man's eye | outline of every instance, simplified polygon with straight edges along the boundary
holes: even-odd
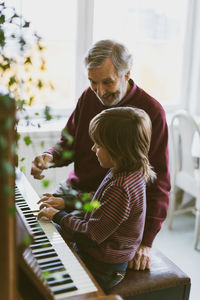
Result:
[[[112,83],[112,81],[105,81],[104,84],[107,85],[108,85]]]
[[[94,80],[89,79],[90,83],[94,85],[95,84],[97,83],[93,81]]]

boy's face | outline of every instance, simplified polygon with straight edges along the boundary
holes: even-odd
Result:
[[[92,152],[93,151],[95,152],[99,162],[101,166],[101,167],[106,168],[110,168],[114,167],[114,164],[111,158],[111,157],[106,149],[100,146],[95,143],[94,144],[92,148]]]
[[[88,70],[88,78],[90,82],[91,88],[95,93],[103,105],[108,106],[113,106],[118,104],[124,97],[128,92],[130,88],[130,86],[128,82],[129,78],[129,72],[126,74],[120,77],[117,74],[114,66],[111,59],[109,57],[103,64],[102,66]]]

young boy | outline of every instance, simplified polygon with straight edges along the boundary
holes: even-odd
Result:
[[[151,122],[148,116],[143,110],[130,107],[120,107],[116,108],[111,108],[103,111],[91,120],[89,128],[89,134],[94,143],[92,149],[96,154],[101,167],[110,169],[94,195],[92,201],[99,201],[99,207],[90,212],[86,212],[82,220],[71,213],[68,213],[63,210],[59,210],[49,205],[46,197],[40,207],[39,218],[43,216],[47,217],[60,225],[62,229],[71,235],[71,239],[76,242],[76,250],[86,265],[103,289],[107,290],[117,284],[124,278],[129,260],[133,258],[136,251],[142,240],[145,219],[146,207],[146,182],[155,178],[155,174],[150,165],[148,159],[148,153],[150,145],[151,135]]]

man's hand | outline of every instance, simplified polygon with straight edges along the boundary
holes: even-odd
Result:
[[[49,219],[50,220],[52,220],[54,215],[60,210],[58,210],[52,207],[47,204],[44,205],[46,206],[42,208],[39,212],[37,218],[39,219],[43,217],[45,217]]]
[[[35,157],[34,161],[32,162],[31,175],[36,179],[43,179],[44,177],[44,175],[41,175],[42,171],[49,168],[49,163],[53,161],[53,156],[51,154],[45,153],[41,155]]]
[[[142,245],[140,246],[139,246],[133,259],[129,262],[128,267],[130,269],[141,270],[150,269],[150,249],[152,248]]]
[[[46,205],[47,204],[52,207],[56,209],[61,210],[65,208],[65,201],[64,199],[59,197],[55,197],[51,194],[47,193],[45,193],[41,199],[36,203],[40,204],[41,202],[40,209],[41,209],[45,207]]]

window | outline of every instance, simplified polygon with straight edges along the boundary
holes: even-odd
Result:
[[[64,109],[73,108],[79,96],[89,83],[83,65],[83,59],[87,50],[94,41],[107,38],[115,39],[127,45],[133,56],[133,68],[131,76],[135,82],[158,100],[165,108],[179,106],[181,105],[181,82],[184,69],[184,43],[189,6],[188,0],[120,0],[59,0],[55,1],[45,0],[7,0],[6,4],[15,6],[26,19],[31,21],[32,25],[42,37],[46,48],[44,53],[48,71],[47,76],[53,83],[56,90],[42,93],[36,100],[34,106],[47,104],[64,112]]]
[[[31,27],[42,37],[42,45],[44,45],[44,50],[42,55],[46,63],[45,68],[47,71],[42,74],[34,74],[39,78],[45,75],[45,80],[52,83],[54,89],[44,89],[44,91],[38,92],[34,92],[36,96],[33,103],[33,107],[39,107],[43,105],[49,105],[55,108],[71,108],[74,104],[74,98],[75,54],[76,28],[76,18],[77,10],[76,6],[77,2],[74,0],[59,0],[55,1],[43,0],[7,0],[6,2],[7,6],[15,8],[18,14],[22,15],[25,19],[31,23]],[[32,56],[37,60],[36,52],[33,48],[31,51]]]
[[[164,105],[180,104],[181,76],[182,75],[183,49],[185,29],[186,24],[187,0],[169,0],[165,1],[155,0],[126,0],[122,2],[121,0],[94,0],[94,24],[93,39],[94,41],[107,38],[115,39],[124,43],[133,55],[133,64],[132,77],[136,83],[148,92]]]

